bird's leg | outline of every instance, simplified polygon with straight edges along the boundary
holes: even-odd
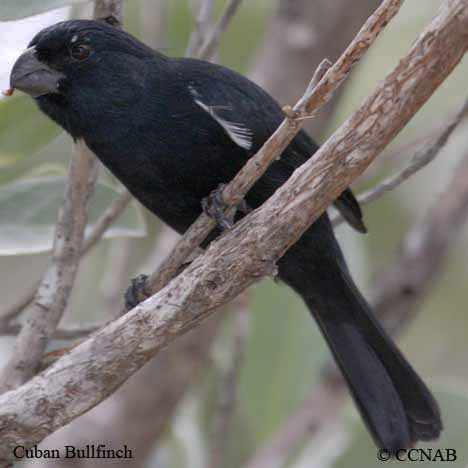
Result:
[[[244,214],[248,214],[252,209],[247,204],[245,200],[242,200],[238,207],[229,207],[223,199],[223,191],[225,187],[225,184],[220,184],[215,190],[210,193],[210,195],[202,200],[202,208],[205,214],[214,219],[222,230],[229,229],[234,225],[234,219],[237,209]]]
[[[147,281],[149,277],[148,275],[141,274],[135,278],[131,280],[131,285],[129,286],[124,294],[125,306],[126,310],[128,311],[137,306],[141,302],[142,302],[152,295],[147,291]]]

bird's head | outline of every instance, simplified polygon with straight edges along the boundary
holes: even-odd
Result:
[[[18,89],[33,97],[41,109],[76,138],[81,136],[92,128],[96,128],[107,120],[119,119],[126,115],[142,97],[144,88],[147,59],[153,57],[155,52],[133,37],[121,30],[103,22],[86,20],[73,20],[59,23],[43,30],[34,37],[27,49],[17,60],[11,72],[10,83],[12,89]]]

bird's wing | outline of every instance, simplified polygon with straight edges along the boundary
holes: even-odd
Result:
[[[284,114],[278,103],[267,93],[261,88],[241,75],[222,67],[198,61],[184,61],[190,64],[191,72],[188,79],[187,87],[195,103],[212,117],[225,131],[234,143],[244,149],[249,157],[255,154],[280,125],[284,118]],[[308,160],[311,155],[317,151],[318,147],[305,131],[301,130],[277,163],[288,168],[289,172],[295,169]],[[352,191],[348,188],[335,200],[334,204],[348,223],[356,230],[363,233],[367,232],[363,219],[362,211]]]

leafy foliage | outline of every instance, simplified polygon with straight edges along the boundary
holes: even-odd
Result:
[[[43,252],[51,249],[54,229],[58,210],[63,198],[66,176],[49,176],[20,179],[0,187],[0,255],[16,255]],[[106,233],[106,237],[133,236],[143,236],[145,232],[144,222],[136,205],[132,204],[111,227]],[[119,194],[116,190],[102,183],[98,183],[92,200],[87,230],[92,229],[93,225],[106,208]]]

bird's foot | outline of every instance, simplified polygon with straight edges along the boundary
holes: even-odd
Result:
[[[225,202],[223,196],[223,191],[225,187],[225,184],[220,184],[215,190],[210,193],[210,195],[202,200],[202,208],[205,214],[214,219],[222,230],[229,229],[233,226],[234,222],[235,209],[229,209],[229,206]]]
[[[127,311],[128,311],[137,306],[141,302],[147,299],[152,294],[149,294],[146,287],[147,285],[148,275],[142,274],[131,280],[131,284],[126,291],[124,295],[125,305]]]
[[[205,214],[214,219],[222,230],[229,229],[234,225],[234,219],[237,208],[242,214],[247,214],[251,212],[252,208],[248,206],[245,200],[242,200],[238,207],[229,207],[224,200],[223,195],[223,191],[225,187],[225,184],[220,184],[210,195],[202,200],[202,208]]]

